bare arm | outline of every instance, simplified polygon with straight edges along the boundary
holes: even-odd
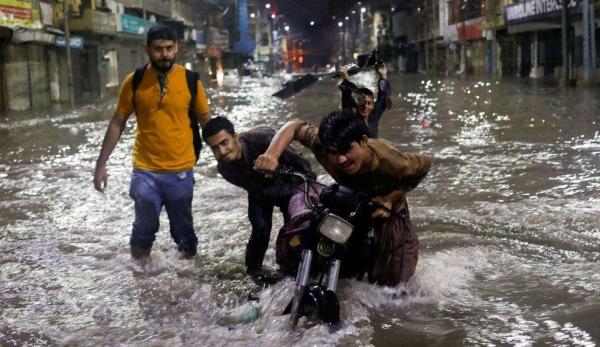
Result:
[[[343,80],[349,81],[348,68],[346,67],[341,67],[339,70],[340,76],[341,76]]]
[[[376,71],[382,79],[387,80],[387,69],[385,65],[386,64],[382,64],[376,68]]]
[[[116,112],[109,123],[97,161],[94,173],[94,186],[96,190],[103,192],[107,184],[107,178],[106,163],[109,157],[116,146],[126,125],[127,117],[119,116]]]
[[[196,118],[201,127],[204,128],[205,126],[211,118],[208,111],[203,113],[197,114]]]
[[[302,135],[302,127],[305,123],[299,120],[287,122],[280,130],[278,130],[265,153],[257,157],[254,168],[259,169],[272,171],[276,169],[279,165],[278,161],[281,155],[288,146],[295,140],[299,140]]]

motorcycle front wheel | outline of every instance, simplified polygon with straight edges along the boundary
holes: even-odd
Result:
[[[317,319],[324,323],[336,326],[340,321],[340,308],[337,296],[334,291],[328,290],[323,286],[315,284],[305,288],[300,300],[295,305],[293,298],[286,308],[283,314],[290,314],[290,329],[295,329],[299,318],[305,316],[311,319]]]

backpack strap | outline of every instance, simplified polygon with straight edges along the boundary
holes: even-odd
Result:
[[[135,93],[137,89],[143,78],[144,73],[148,65],[149,64],[145,64],[144,66],[136,68],[136,69],[133,76],[132,85],[132,101],[134,112],[136,107],[135,100]]]
[[[190,120],[190,125],[192,129],[193,135],[193,142],[196,158],[196,162],[199,158],[200,152],[202,148],[202,140],[198,123],[196,116],[195,109],[197,98],[198,89],[197,86],[199,78],[199,73],[186,69],[185,71],[186,75],[186,80],[191,97],[189,105],[188,113]]]

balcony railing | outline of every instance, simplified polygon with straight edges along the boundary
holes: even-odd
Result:
[[[116,22],[116,14],[88,9],[84,9],[82,17],[78,18],[74,18],[70,20],[70,29],[75,32],[87,31],[91,32],[107,34],[115,34],[117,29]]]
[[[149,12],[168,17],[172,16],[171,6],[171,2],[167,0],[121,0],[121,1],[125,7],[144,9]]]

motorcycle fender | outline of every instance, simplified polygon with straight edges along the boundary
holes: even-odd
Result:
[[[324,323],[334,324],[338,324],[340,320],[339,313],[340,309],[337,295],[332,291],[328,290],[322,286],[317,285],[310,286],[307,294],[310,298],[309,300],[315,305],[318,311],[319,317]]]

